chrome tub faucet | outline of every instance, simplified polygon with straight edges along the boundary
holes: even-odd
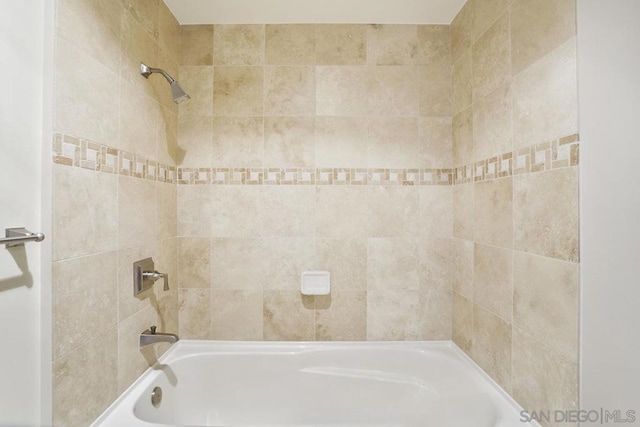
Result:
[[[162,342],[167,342],[173,344],[177,342],[179,338],[176,334],[166,333],[162,333],[156,332],[157,326],[152,326],[140,334],[139,339],[139,348],[143,348],[149,345]]]

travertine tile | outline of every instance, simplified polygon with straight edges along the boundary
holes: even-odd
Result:
[[[213,49],[214,29],[214,25],[181,25],[180,44],[180,65],[213,65]]]
[[[263,68],[259,67],[239,66],[227,66],[225,67],[215,67],[214,72],[214,89],[213,112],[215,116],[259,116],[263,114],[263,98],[264,76]]]
[[[467,109],[472,103],[472,73],[471,50],[467,50],[464,54],[461,55],[453,65],[452,70],[452,108],[453,114],[457,114]]]
[[[179,305],[179,326],[180,330],[179,335],[181,339],[211,339],[211,330],[210,289],[182,288],[178,289]]]
[[[161,239],[165,239],[177,236],[177,188],[175,185],[166,183],[158,183],[156,187],[157,193],[156,218],[158,226],[158,231],[157,238]]]
[[[578,367],[577,362],[569,360],[552,349],[539,342],[529,335],[514,327],[513,332],[513,396],[523,407],[529,410],[541,410],[534,408],[551,409],[560,408],[564,410],[574,410],[578,408]]]
[[[452,291],[453,275],[453,244],[452,239],[447,238],[439,239],[421,240],[419,246],[419,258],[420,288],[423,292],[432,290],[436,290]]]
[[[419,120],[419,137],[422,149],[420,166],[428,168],[449,168],[453,165],[452,117],[421,117]]]
[[[265,88],[264,103],[265,115],[275,115],[311,116],[315,115],[316,92],[315,83],[315,68],[303,66],[272,66],[265,68]]]
[[[474,237],[476,242],[507,248],[513,248],[513,225],[514,221],[513,216],[513,185],[512,178],[502,178],[492,181],[487,181],[476,183],[474,190],[475,209],[474,218]]]
[[[366,238],[368,235],[367,231],[368,201],[367,192],[369,187],[361,187],[353,186],[349,187],[335,186],[317,186],[316,191],[316,212],[315,216],[317,237],[334,238]]]
[[[304,296],[298,291],[264,291],[263,317],[264,327],[264,340],[269,341],[309,341],[314,340],[315,335],[314,326],[314,297]]]
[[[214,65],[260,65],[264,64],[264,48],[265,44],[264,25],[214,25],[213,50],[213,59]]]
[[[156,215],[154,207],[156,206],[156,182],[123,176],[118,176],[118,246],[120,249],[152,242],[156,239],[158,229],[158,225],[155,220]]]
[[[170,10],[164,2],[159,2],[159,27],[158,41],[162,49],[166,50],[169,55],[177,62],[179,61],[180,53],[180,36],[181,26]]]
[[[480,101],[476,102],[473,107],[473,139],[475,159],[477,160],[486,159],[506,153],[511,152],[513,148],[512,143],[512,110],[511,93],[510,86],[508,85],[498,89]]]
[[[264,121],[264,166],[269,167],[313,167],[315,154],[314,139],[315,119],[312,117],[266,117]]]
[[[514,206],[515,248],[545,256],[575,262],[579,262],[579,193],[578,168],[563,168],[554,170],[514,177]]]
[[[212,339],[221,340],[237,340],[260,341],[263,339],[263,300],[261,291],[223,290],[213,290],[211,298],[211,307],[212,311],[211,318]]]
[[[118,347],[117,341],[117,332],[115,327],[102,331],[92,340],[60,359],[55,360],[52,367],[53,375],[53,425],[76,426],[86,426],[92,422],[118,397],[117,376]]]
[[[367,136],[367,162],[369,168],[418,168],[422,166],[422,145],[419,138],[418,119],[406,117],[382,117],[369,120]]]
[[[237,238],[221,238],[211,240],[211,285],[213,290],[223,290],[228,291],[232,290],[253,291],[261,291],[267,279],[266,274],[267,267],[265,258],[266,252],[266,245],[262,239]]]
[[[422,306],[419,290],[378,290],[367,292],[367,341],[390,341],[419,340],[423,329],[421,324]]]
[[[196,168],[211,165],[213,161],[212,156],[213,126],[213,120],[211,116],[181,115],[179,119],[178,134],[178,142],[179,146],[182,151],[182,155],[178,165],[184,167],[191,167]]]
[[[465,353],[470,354],[473,341],[473,303],[456,292],[453,292],[453,332],[452,334],[454,343],[464,351]]]
[[[473,156],[473,118],[472,109],[471,107],[453,117],[452,127],[453,149],[453,155],[454,165],[461,166],[468,164],[474,161]]]
[[[514,302],[514,326],[531,335],[555,351],[564,355],[572,360],[576,361],[578,356],[579,286],[579,265],[520,252],[516,252],[515,261]]]
[[[315,25],[311,24],[279,24],[277,25],[266,25],[266,35],[265,56],[266,64],[271,65],[315,65],[316,53],[316,44]]]
[[[420,84],[420,116],[450,116],[452,112],[452,68],[449,64],[442,66],[425,66],[417,67],[418,77]]]
[[[184,237],[178,239],[178,276],[177,284],[179,288],[209,288],[211,283],[211,256],[210,239],[206,238],[188,238]]]
[[[471,356],[503,389],[509,393],[512,389],[512,374],[511,370],[512,356],[512,333],[510,325],[490,312],[485,310],[478,305],[474,303],[473,318],[473,341],[471,351]]]
[[[361,341],[366,340],[366,309],[367,301],[365,292],[344,292],[340,291],[336,292],[332,289],[331,295],[325,296],[315,296],[315,339],[318,341]]]
[[[178,227],[178,236],[191,237],[207,237],[211,236],[212,206],[212,190],[210,186],[190,185],[180,185],[177,187],[178,199],[177,209]]]
[[[157,359],[156,350],[153,345],[140,349],[139,344],[139,339],[140,333],[152,326],[157,326],[157,313],[153,306],[148,306],[125,320],[120,322],[118,326],[118,391],[122,394],[144,371],[155,363]]]
[[[61,0],[57,7],[57,33],[64,38],[103,64],[114,72],[119,73],[120,58],[121,23],[124,10],[119,0]]]
[[[118,217],[117,212],[117,176],[108,174],[101,174],[77,168],[70,168],[62,166],[53,166],[53,257],[54,261],[107,251],[115,250],[117,246]]]
[[[417,53],[415,57],[415,65],[441,66],[450,66],[452,62],[451,55],[451,33],[449,25],[418,25],[417,30],[418,43],[417,44]]]
[[[158,125],[157,159],[158,162],[169,165],[174,166],[181,160],[184,153],[184,151],[178,147],[178,115],[171,110],[164,107],[160,109],[161,116]]]
[[[419,338],[421,340],[452,340],[452,293],[448,291],[432,289],[434,290],[424,291],[420,293],[421,307],[421,316],[420,321],[422,328]]]
[[[415,65],[418,48],[418,38],[417,25],[372,24],[367,26],[367,61],[369,65]]]
[[[515,75],[562,44],[576,35],[576,0],[543,0],[533,3],[523,0],[518,0],[513,2],[510,8],[511,37],[512,49],[512,70]]]
[[[321,66],[316,68],[316,114],[320,116],[366,116],[370,113],[369,98],[374,88],[375,76],[371,67]]]
[[[205,117],[213,115],[213,73],[214,68],[210,66],[180,66],[180,86],[192,97],[186,102],[179,103],[179,112],[181,116],[186,115],[204,116]]]
[[[472,43],[478,40],[487,29],[500,17],[508,11],[510,0],[472,0],[473,4],[472,7],[473,11],[471,15],[471,37]]]
[[[261,191],[264,198],[263,213],[265,226],[263,232],[263,237],[314,237],[314,218],[316,210],[315,205],[316,201],[315,188],[311,186],[269,186]]]
[[[574,37],[513,78],[513,118],[514,148],[519,148],[541,143],[577,133],[577,73],[576,41]]]
[[[110,71],[92,57],[76,48],[61,37],[57,37],[55,65],[54,122],[53,126],[55,131],[72,135],[79,135],[92,141],[110,145],[114,144],[118,136],[118,125],[119,99],[114,94],[114,83],[119,81],[118,74]]]
[[[511,323],[513,308],[513,290],[514,258],[513,251],[475,243],[474,264],[474,278],[473,301],[477,304],[500,318],[507,323]]]
[[[133,263],[148,258],[152,258],[157,262],[157,249],[154,243],[142,246],[137,246],[125,249],[122,249],[117,252],[117,293],[118,297],[117,302],[118,320],[119,322],[156,303],[155,298],[154,290],[150,289],[134,297],[133,286]],[[174,282],[172,283],[177,289],[177,276],[169,278]],[[158,288],[162,286],[161,281],[153,287]],[[158,264],[158,272],[160,267]]]
[[[418,234],[422,239],[449,238],[453,237],[453,223],[452,219],[453,213],[453,194],[451,186],[423,186],[418,189],[419,195],[419,213]]]
[[[451,23],[450,29],[451,33],[451,44],[452,58],[454,61],[471,46],[471,34],[473,7],[473,1],[467,1]]]
[[[340,292],[349,291],[365,291],[367,288],[367,243],[366,239],[330,239],[318,238],[316,241],[316,264],[318,269],[322,271],[329,271],[331,275],[331,287],[332,291]]]
[[[453,239],[452,244],[453,266],[453,290],[468,300],[473,301],[474,259],[474,243],[471,241],[457,239]]]
[[[317,116],[315,126],[315,167],[354,167],[367,168],[367,150],[368,120],[363,117],[347,117]]]
[[[377,238],[367,240],[367,291],[404,290],[416,290],[420,289],[418,241],[414,239],[408,238]]]
[[[508,15],[505,14],[492,25],[478,40],[472,47],[472,75],[473,101],[475,102],[500,87],[509,82],[511,76],[510,57],[509,30],[509,22]]]
[[[372,78],[370,92],[366,95],[369,102],[369,114],[376,116],[417,116],[422,110],[423,90],[419,94],[416,90],[416,81],[427,82],[433,86],[428,89],[433,91],[434,98],[432,104],[424,104],[427,112],[432,106],[437,105],[442,101],[438,97],[443,91],[439,73],[420,75],[421,68],[411,67],[379,66],[381,67],[367,67],[368,74]],[[424,80],[417,80],[422,76]]]
[[[416,188],[399,186],[398,187],[378,186],[369,186],[368,192],[367,232],[369,238],[380,237],[408,237],[415,236],[416,231],[415,226],[419,218],[421,196],[418,192]],[[423,235],[427,235],[429,231],[423,231]]]
[[[119,140],[117,147],[122,150],[144,156],[151,159],[155,159],[157,154],[158,128],[158,123],[161,117],[159,104],[146,95],[140,92],[127,82],[121,79],[120,89]],[[131,117],[136,117],[135,121]]]
[[[151,67],[156,67],[158,63],[158,46],[156,41],[150,33],[130,14],[125,13],[122,26],[120,76],[134,86],[140,91],[151,97],[156,97],[155,88],[162,84],[166,90],[166,83],[158,76],[151,77],[150,79],[141,78],[140,71],[140,63],[142,62]],[[165,63],[161,65],[167,72],[175,74]],[[89,76],[95,78],[95,76],[89,74]],[[111,95],[113,97],[113,88]]]
[[[212,154],[214,167],[227,167],[231,165],[241,165],[247,167],[261,167],[263,163],[264,125],[264,119],[261,117],[215,117],[213,121],[213,152]]]
[[[261,237],[264,233],[264,188],[255,186],[213,186],[210,217],[211,237]]]
[[[366,63],[367,59],[367,26],[363,25],[333,24],[316,25],[316,63],[319,65],[362,65]]]
[[[474,214],[474,184],[469,184],[455,185],[453,188],[453,236],[460,239],[473,240]]]
[[[158,301],[157,326],[159,330],[177,334],[179,331],[179,317],[178,312],[179,308],[178,297],[178,290],[175,289],[165,293],[168,294]],[[159,357],[165,353],[173,344],[167,343],[159,343],[154,346],[155,348],[156,356]]]
[[[267,290],[300,291],[300,286],[301,276],[304,271],[311,271],[315,269],[315,239],[311,238],[270,238],[263,241],[264,246],[262,259],[264,263],[264,285],[265,293]]]
[[[116,252],[108,252],[101,254],[53,263],[52,279],[53,283],[53,358],[57,359],[91,340],[93,335],[86,333],[86,326],[90,324],[101,332],[114,328],[117,320],[116,287],[117,280],[116,267]]]
[[[157,41],[159,33],[158,23],[159,25],[159,0],[123,0],[123,4],[132,16],[153,39]]]

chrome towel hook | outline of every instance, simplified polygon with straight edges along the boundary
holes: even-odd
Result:
[[[18,228],[9,228],[5,229],[5,234],[6,238],[0,238],[0,245],[4,244],[8,248],[13,247],[24,246],[24,243],[32,241],[39,242],[43,241],[45,239],[45,235],[42,233],[33,233],[29,231],[23,227]]]

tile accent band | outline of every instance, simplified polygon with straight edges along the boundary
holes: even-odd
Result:
[[[185,168],[166,165],[137,155],[79,138],[63,134],[54,134],[53,149],[53,163],[155,181],[185,185],[355,185],[421,186],[430,185],[448,186],[477,182],[530,173],[579,165],[579,137],[577,133],[552,141],[538,144],[451,169],[413,168],[284,168]]]
[[[169,166],[147,158],[83,139],[63,134],[54,133],[53,142],[53,163],[63,165],[82,168],[101,172],[167,183],[175,184],[176,170],[175,166]]]

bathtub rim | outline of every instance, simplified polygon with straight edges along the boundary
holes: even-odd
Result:
[[[520,414],[525,409],[467,354],[453,341],[445,340],[423,341],[290,341],[245,341],[217,340],[181,339],[158,358],[154,364],[148,368],[129,386],[91,423],[89,427],[99,427],[111,415],[115,408],[121,405],[137,387],[141,387],[143,383],[150,381],[149,377],[168,360],[175,361],[194,355],[207,353],[188,353],[187,349],[203,349],[211,346],[225,348],[223,347],[263,348],[271,349],[271,354],[283,353],[275,351],[279,348],[314,347],[336,348],[347,347],[356,348],[361,347],[365,348],[374,347],[417,349],[424,348],[449,348],[460,361],[473,369],[497,392],[516,413]],[[172,427],[168,424],[149,423],[139,419],[141,425],[152,427]],[[537,421],[533,420],[524,426],[541,427]],[[242,354],[238,352],[229,352],[226,354]]]

